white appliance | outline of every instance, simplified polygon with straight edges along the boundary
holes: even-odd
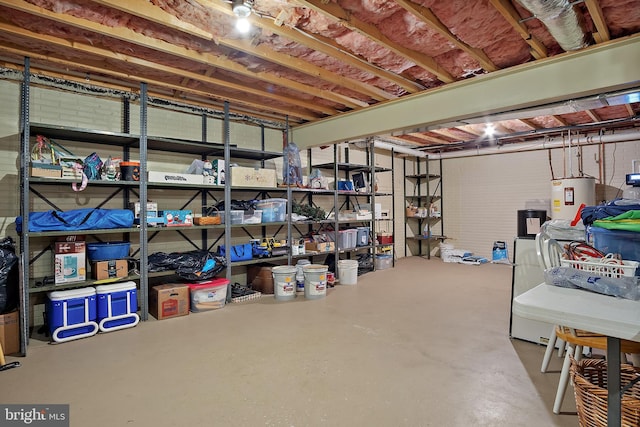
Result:
[[[538,344],[546,345],[553,326],[552,324],[534,320],[525,319],[513,313],[513,299],[526,291],[535,287],[544,281],[544,274],[542,269],[539,264],[534,239],[517,237],[514,242],[514,254],[513,265],[511,308],[510,327],[509,331],[510,337],[524,340]]]

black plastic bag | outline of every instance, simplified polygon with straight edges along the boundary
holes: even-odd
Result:
[[[208,251],[199,250],[195,251],[168,254],[161,252],[151,254],[148,259],[148,272],[155,272],[171,270],[175,270],[176,275],[186,280],[195,281],[209,280],[226,268],[226,259]]]
[[[18,257],[15,252],[15,245],[12,237],[6,237],[0,241],[0,314],[10,312],[18,306],[19,298],[19,284]]]

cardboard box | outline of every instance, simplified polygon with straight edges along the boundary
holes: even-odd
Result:
[[[191,210],[166,210],[161,212],[164,219],[164,224],[168,227],[189,226],[193,226],[193,216]]]
[[[335,242],[305,242],[305,250],[308,252],[333,252],[335,249]]]
[[[273,264],[260,264],[258,265],[251,265],[247,267],[247,283],[251,283],[251,288],[264,294],[274,294],[274,282],[272,272]]]
[[[56,285],[60,284],[83,281],[86,280],[86,245],[84,241],[57,241],[55,244],[55,268],[54,281]]]
[[[146,206],[147,212],[147,217],[158,217],[158,207],[157,203],[153,202],[148,202]],[[134,218],[139,218],[141,205],[140,206],[140,202],[129,203],[129,209],[134,212]]]
[[[31,163],[30,170],[30,176],[34,177],[57,178],[62,178],[62,168],[60,165],[56,165],[45,163]]]
[[[101,280],[113,278],[119,278],[128,276],[128,264],[127,260],[119,259],[121,260],[115,260],[101,261],[95,262],[91,264],[91,268],[92,278],[97,280]]]
[[[19,312],[17,309],[5,314],[0,315],[0,342],[5,355],[17,353],[20,351],[19,317]]]
[[[180,283],[169,283],[155,286],[151,288],[149,295],[149,313],[158,320],[187,315],[189,314],[189,289],[188,285]]]
[[[189,174],[169,172],[149,171],[148,174],[148,182],[153,183],[162,183],[185,184],[190,185],[192,184],[199,185],[203,184],[203,175],[199,174]]]
[[[259,187],[272,188],[277,186],[276,170],[235,166],[231,168],[231,182],[233,187]]]

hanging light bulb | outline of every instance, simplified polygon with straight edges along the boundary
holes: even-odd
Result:
[[[243,0],[233,0],[232,3],[232,9],[235,16],[241,19],[245,19],[248,18],[251,13],[251,9],[249,5]]]
[[[250,21],[246,18],[238,18],[236,22],[236,29],[241,33],[246,33],[250,30],[251,26]]]

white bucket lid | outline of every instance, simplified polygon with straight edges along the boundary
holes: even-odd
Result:
[[[119,291],[136,289],[136,283],[132,281],[123,282],[110,284],[100,285],[95,288],[97,293],[100,294],[115,292]]]
[[[84,297],[96,295],[96,289],[92,287],[87,287],[85,288],[80,288],[61,291],[53,291],[48,293],[48,297],[52,300],[62,300],[67,299]]]
[[[272,267],[272,273],[275,274],[292,274],[296,273],[297,270],[295,266],[291,266],[288,265],[284,266],[276,266]]]

